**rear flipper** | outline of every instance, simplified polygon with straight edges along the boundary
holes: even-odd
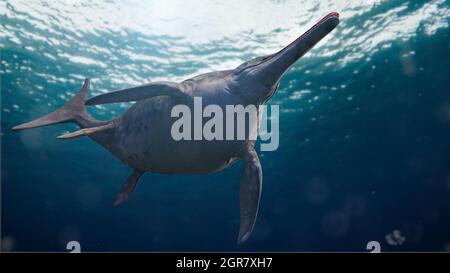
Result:
[[[87,136],[97,132],[104,131],[104,130],[114,128],[115,125],[113,121],[111,121],[104,125],[99,126],[95,127],[86,128],[70,133],[65,134],[57,137],[59,139],[64,139],[62,140],[75,138],[83,136]]]
[[[123,186],[121,191],[118,195],[116,201],[114,202],[114,206],[118,206],[122,204],[127,201],[132,194],[140,178],[144,173],[144,171],[139,170],[135,169],[133,172],[127,179]]]
[[[99,121],[95,119],[88,115],[85,104],[87,92],[88,92],[90,84],[90,80],[86,79],[82,88],[73,98],[62,107],[40,118],[33,121],[29,122],[13,127],[12,130],[19,130],[28,129],[50,125],[68,122],[74,122],[78,124],[81,128],[93,127],[107,124],[105,122]]]

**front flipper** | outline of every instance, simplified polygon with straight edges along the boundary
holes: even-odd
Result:
[[[119,193],[115,202],[114,201],[114,206],[118,206],[122,204],[129,199],[129,198],[132,194],[140,178],[144,173],[144,171],[139,170],[135,169],[132,174],[128,177],[122,188],[121,192]]]
[[[116,91],[99,95],[94,97],[87,100],[85,104],[90,105],[106,104],[110,103],[125,102],[137,101],[153,97],[160,96],[169,96],[176,99],[179,99],[185,96],[185,94],[181,89],[179,84],[171,82],[155,82],[149,84],[131,88]]]
[[[262,170],[258,156],[255,150],[251,144],[247,144],[244,149],[242,156],[245,166],[240,186],[240,228],[238,238],[238,244],[244,243],[250,236],[256,221],[261,193],[262,187]]]

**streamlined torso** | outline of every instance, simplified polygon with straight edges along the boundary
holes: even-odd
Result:
[[[161,96],[142,100],[136,103],[121,116],[114,121],[115,125],[108,133],[113,135],[113,139],[111,151],[127,165],[133,168],[147,171],[163,173],[206,173],[220,170],[235,162],[239,156],[239,148],[245,140],[227,140],[225,135],[222,139],[206,140],[203,135],[201,140],[194,140],[194,97],[202,99],[202,110],[209,105],[217,105],[223,110],[223,124],[226,128],[225,118],[227,105],[243,105],[242,98],[239,94],[239,86],[232,71],[221,71],[201,75],[181,83],[183,89],[190,97],[182,101],[178,101],[169,96]],[[174,140],[172,133],[172,126],[178,117],[170,117],[173,107],[180,104],[188,106],[191,113],[191,140]],[[257,124],[246,124],[246,128],[256,128]],[[203,118],[202,125],[206,122],[209,118]]]

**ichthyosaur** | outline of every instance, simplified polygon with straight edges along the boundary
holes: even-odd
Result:
[[[36,120],[16,126],[12,130],[20,130],[67,122],[73,122],[81,126],[80,130],[60,136],[61,140],[84,136],[88,136],[110,152],[133,170],[123,186],[114,204],[122,204],[130,197],[139,180],[145,172],[173,174],[204,174],[222,170],[240,159],[245,163],[240,185],[240,226],[238,238],[238,244],[245,242],[251,234],[257,217],[262,187],[262,171],[260,162],[254,147],[255,141],[248,138],[237,140],[175,140],[171,134],[171,128],[174,121],[171,111],[175,105],[185,105],[190,108],[194,108],[194,97],[200,97],[204,105],[216,105],[224,109],[228,105],[259,106],[265,103],[276,93],[282,76],[292,65],[339,24],[339,14],[334,12],[327,15],[297,39],[276,53],[267,56],[255,58],[231,70],[213,72],[199,75],[178,83],[165,81],[155,82],[144,85],[102,94],[89,99],[86,98],[90,83],[87,79],[80,92],[62,107]],[[86,106],[119,102],[136,102],[123,114],[109,121],[101,121],[93,118],[86,112]]]

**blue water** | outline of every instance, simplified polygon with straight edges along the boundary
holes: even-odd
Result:
[[[63,1],[23,1],[0,1],[1,101],[1,234],[4,251],[65,251],[67,241],[79,240],[83,251],[366,251],[367,241],[379,241],[382,251],[450,251],[450,5],[449,1],[332,1],[226,1],[107,1],[103,2]],[[250,58],[275,52],[294,39],[329,11],[340,11],[341,23],[336,30],[290,69],[270,103],[280,105],[280,145],[277,151],[260,153],[264,174],[264,184],[259,217],[252,238],[240,248],[236,244],[239,220],[239,182],[243,166],[241,162],[221,172],[208,175],[185,176],[146,174],[128,203],[117,209],[111,205],[130,171],[108,152],[87,138],[59,141],[54,137],[77,128],[70,123],[16,133],[9,130],[13,126],[38,117],[64,104],[81,87],[84,77],[92,80],[91,95],[158,80],[179,81],[204,72],[233,68]],[[107,119],[122,113],[130,104],[90,107],[89,112],[99,119]]]

